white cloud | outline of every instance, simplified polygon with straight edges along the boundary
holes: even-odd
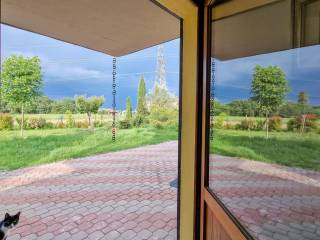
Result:
[[[44,75],[48,76],[49,78],[54,80],[55,79],[58,81],[69,81],[90,80],[98,80],[107,79],[111,77],[102,73],[104,72],[102,72],[97,70],[85,68],[84,67],[72,66],[67,66],[63,64],[57,62],[53,63],[52,62],[50,63],[43,63],[43,69]]]
[[[320,54],[318,54],[320,50],[320,45],[296,49],[294,49],[267,54],[263,54],[255,56],[238,59],[223,61],[216,60],[216,70],[215,74],[216,80],[216,84],[219,85],[229,86],[236,85],[244,85],[248,84],[251,80],[254,67],[258,64],[263,66],[274,65],[280,66],[286,73],[291,78],[299,73],[309,71],[317,71],[320,67]]]
[[[44,76],[50,79],[50,81],[73,81],[86,80],[93,81],[111,79],[111,74],[105,74],[101,71],[94,69],[90,69],[85,67],[81,67],[72,65],[72,62],[68,61],[58,60],[51,60],[46,55],[40,54],[36,52],[32,52],[24,51],[25,52],[17,51],[12,51],[9,55],[13,54],[22,55],[28,57],[38,56],[41,60],[41,65]]]

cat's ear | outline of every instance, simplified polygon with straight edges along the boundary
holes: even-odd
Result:
[[[9,218],[10,217],[9,213],[6,213],[5,215],[5,219]]]
[[[16,215],[17,218],[21,217],[20,216],[20,212],[21,214],[20,210]]]

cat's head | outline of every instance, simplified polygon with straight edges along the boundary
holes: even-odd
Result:
[[[3,221],[3,227],[8,228],[6,229],[10,229],[17,225],[19,221],[20,213],[19,211],[17,214],[13,215],[12,216],[8,213],[5,214],[5,217]]]

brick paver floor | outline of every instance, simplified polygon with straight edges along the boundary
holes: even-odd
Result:
[[[210,157],[210,187],[222,200],[231,211],[257,240],[320,240],[320,172],[311,171],[252,161],[214,155]]]
[[[103,239],[132,240],[157,239],[176,240],[176,189],[174,184],[177,174],[177,142],[168,142],[161,144],[122,151],[13,171],[0,173],[0,213],[22,211],[21,220],[18,227],[11,232],[8,240],[21,239],[57,240],[70,239]],[[210,186],[252,235],[259,240],[283,239],[320,240],[320,173],[311,171],[252,161],[211,155],[210,168]]]
[[[176,240],[176,229],[177,189],[169,183],[177,178],[177,156],[178,150],[176,141],[161,144],[148,146],[122,151],[45,165],[13,171],[0,173],[0,215],[7,211],[11,213],[21,211],[21,219],[19,225],[10,234],[8,240],[21,239],[54,240],[74,239],[79,240],[83,239],[132,240],[155,239]]]

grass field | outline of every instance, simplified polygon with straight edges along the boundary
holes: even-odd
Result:
[[[8,170],[61,160],[91,155],[130,148],[148,144],[155,144],[170,140],[177,140],[178,135],[176,129],[157,129],[151,128],[143,128],[123,130],[119,130],[115,144],[111,140],[111,132],[104,129],[97,129],[94,131],[86,129],[65,129],[43,130],[27,130],[25,133],[26,138],[23,139],[19,137],[19,131],[14,131],[0,132],[0,169],[4,170]],[[272,163],[281,164],[294,167],[300,167],[320,171],[320,135],[314,133],[302,134],[286,132],[270,132],[270,139],[266,139],[264,132],[225,130],[216,130],[214,134],[214,139],[210,147],[210,152],[212,153],[249,159]]]
[[[270,132],[270,139],[265,139],[265,132],[226,130],[216,130],[214,133],[214,139],[211,143],[209,152],[228,156],[232,156],[255,160],[271,163],[275,163],[293,167],[298,167],[317,170],[320,171],[320,134],[312,133],[303,134],[287,132]]]
[[[124,130],[120,130],[115,143],[111,141],[111,132],[101,128],[94,131],[85,129],[65,129],[43,130],[31,130],[25,131],[25,139],[19,138],[19,131],[0,131],[0,169],[5,170],[9,170],[45,163],[53,162],[59,160],[67,159],[91,155],[99,153],[121,150],[148,144],[155,144],[170,140],[176,140],[178,135],[176,130],[164,129],[160,130],[152,128],[145,128]]]

